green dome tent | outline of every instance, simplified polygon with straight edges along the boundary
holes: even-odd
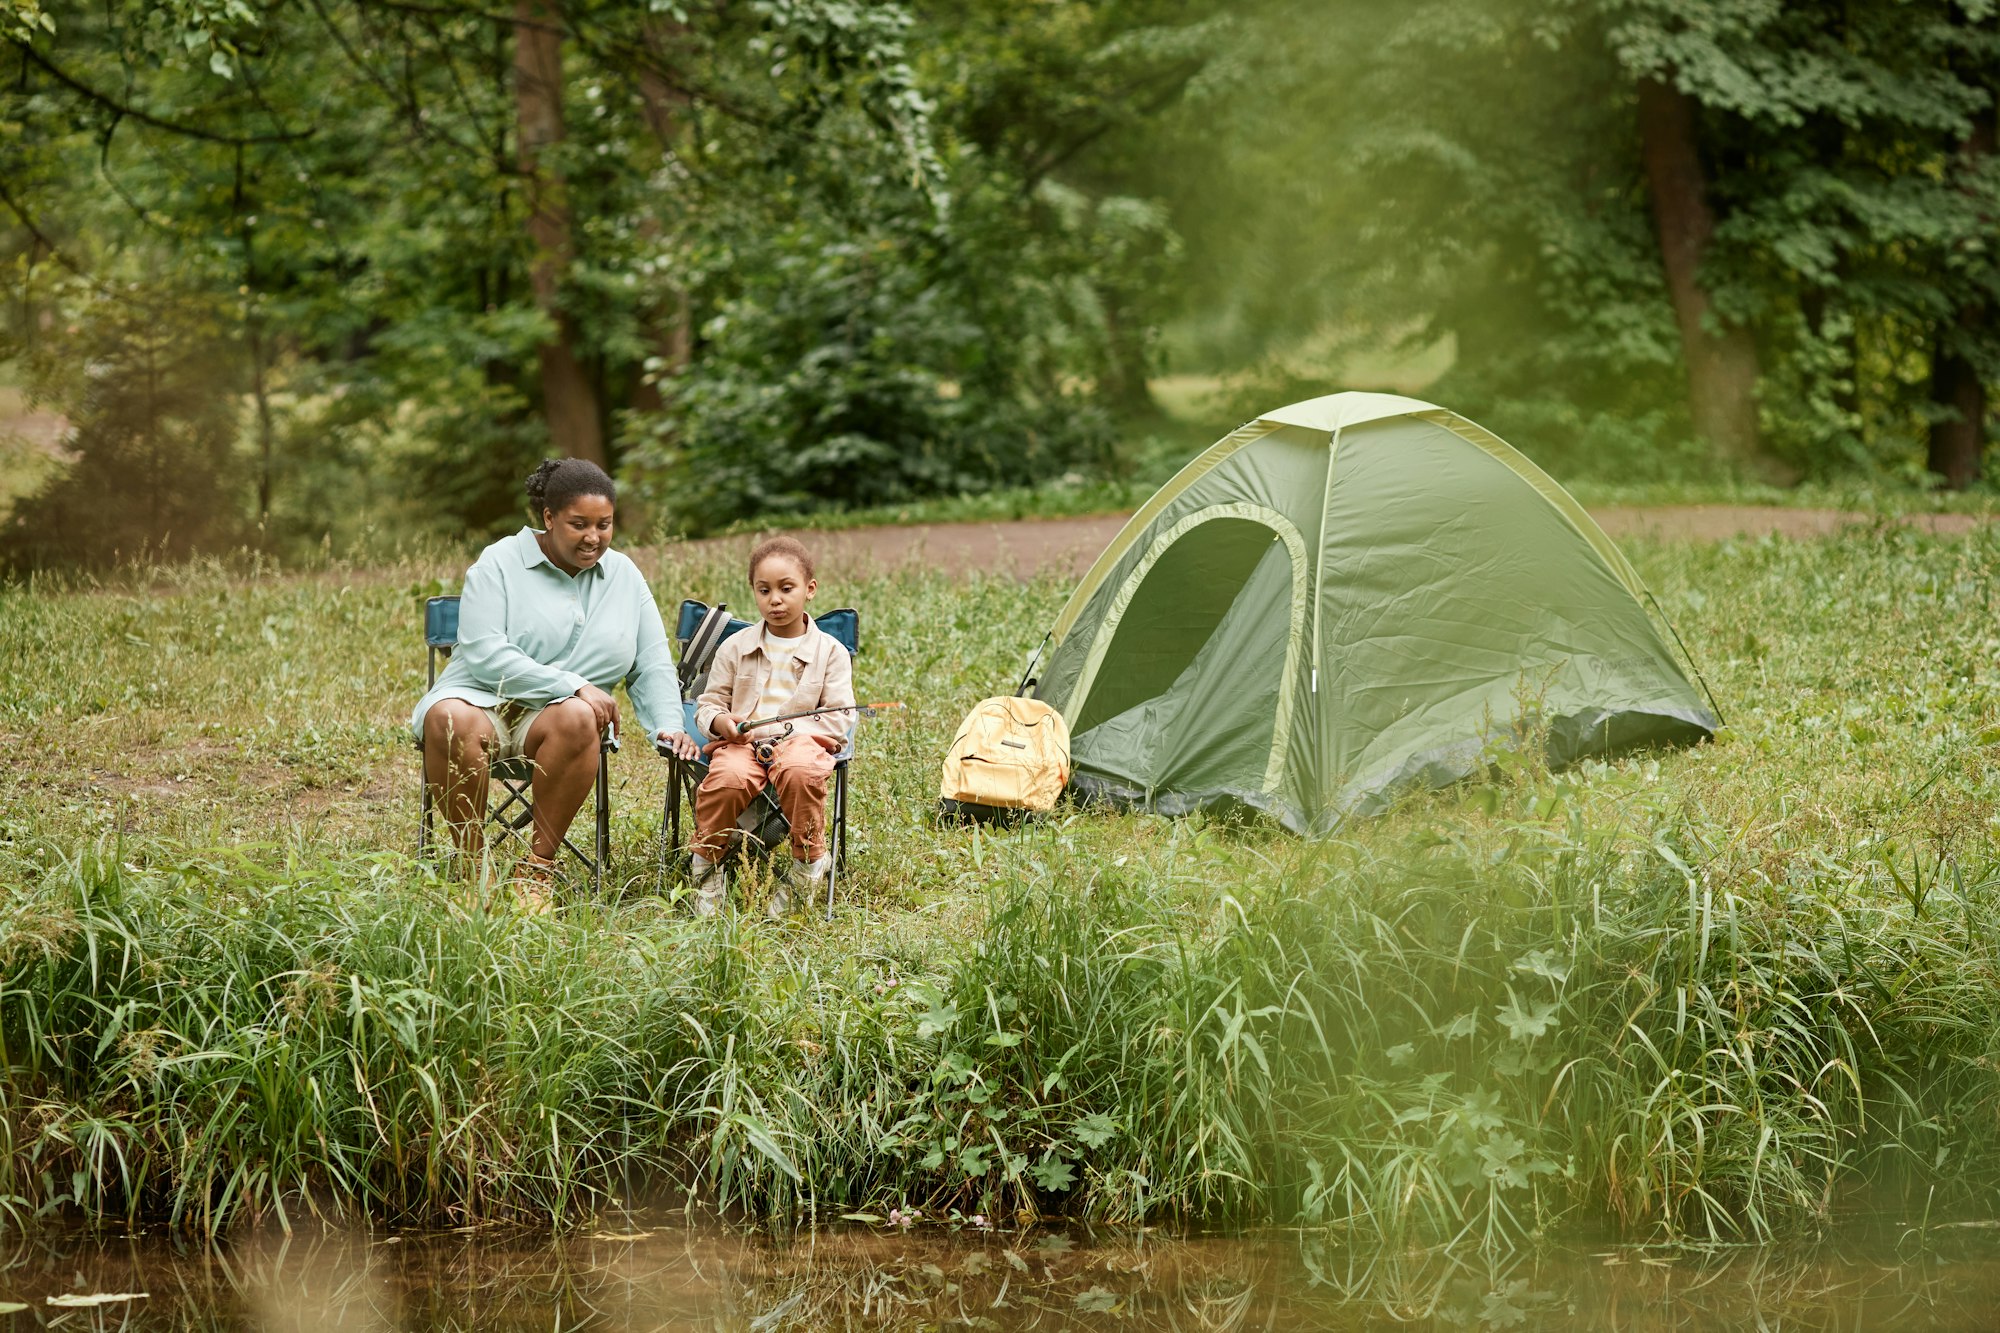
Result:
[[[1074,783],[1081,792],[1175,813],[1237,801],[1270,813],[1296,832],[1326,832],[1349,815],[1377,811],[1403,788],[1451,783],[1479,769],[1495,740],[1543,734],[1554,764],[1634,746],[1702,740],[1718,726],[1647,615],[1643,585],[1620,552],[1570,494],[1499,438],[1453,412],[1398,395],[1347,392],[1285,406],[1241,427],[1192,461],[1137,512],[1085,575],[1053,626],[1033,693],[1061,711],[1071,731]]]

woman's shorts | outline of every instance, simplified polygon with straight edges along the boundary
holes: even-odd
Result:
[[[496,761],[523,758],[526,738],[531,727],[542,711],[542,707],[507,701],[493,707],[477,708],[493,727],[496,739],[492,759]],[[451,702],[477,707],[462,699],[453,699]],[[447,701],[440,699],[432,708]]]
[[[517,759],[523,756],[529,730],[542,711],[542,707],[510,702],[504,702],[496,707],[481,710],[494,725],[497,741],[494,759]]]

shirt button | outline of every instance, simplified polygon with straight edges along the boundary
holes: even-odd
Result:
[[[574,617],[575,623],[579,625],[583,624],[585,619],[584,613],[580,609],[575,612]]]

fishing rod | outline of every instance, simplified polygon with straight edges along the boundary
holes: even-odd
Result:
[[[807,717],[852,710],[864,717],[872,717],[879,713],[905,709],[905,704],[900,701],[882,701],[863,704],[826,706],[746,721],[738,725],[738,734],[760,727]]]
[[[783,723],[787,724],[784,732],[777,736],[746,741],[761,762],[768,764],[774,755],[776,745],[793,731],[789,723],[797,719],[852,710],[862,717],[872,717],[883,712],[902,710],[906,705],[900,701],[879,701],[865,704],[825,706],[746,721],[738,727],[738,736],[753,729]],[[718,737],[703,744],[700,748],[706,753],[711,753],[724,742]]]

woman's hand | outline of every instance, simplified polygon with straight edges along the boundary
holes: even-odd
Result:
[[[692,761],[698,758],[702,748],[685,732],[680,731],[672,732],[663,730],[656,734],[658,743],[667,747],[680,759]]]
[[[591,707],[595,716],[598,729],[601,733],[608,728],[615,728],[619,722],[619,712],[615,700],[606,692],[592,685],[586,684],[577,691],[576,696]]]

